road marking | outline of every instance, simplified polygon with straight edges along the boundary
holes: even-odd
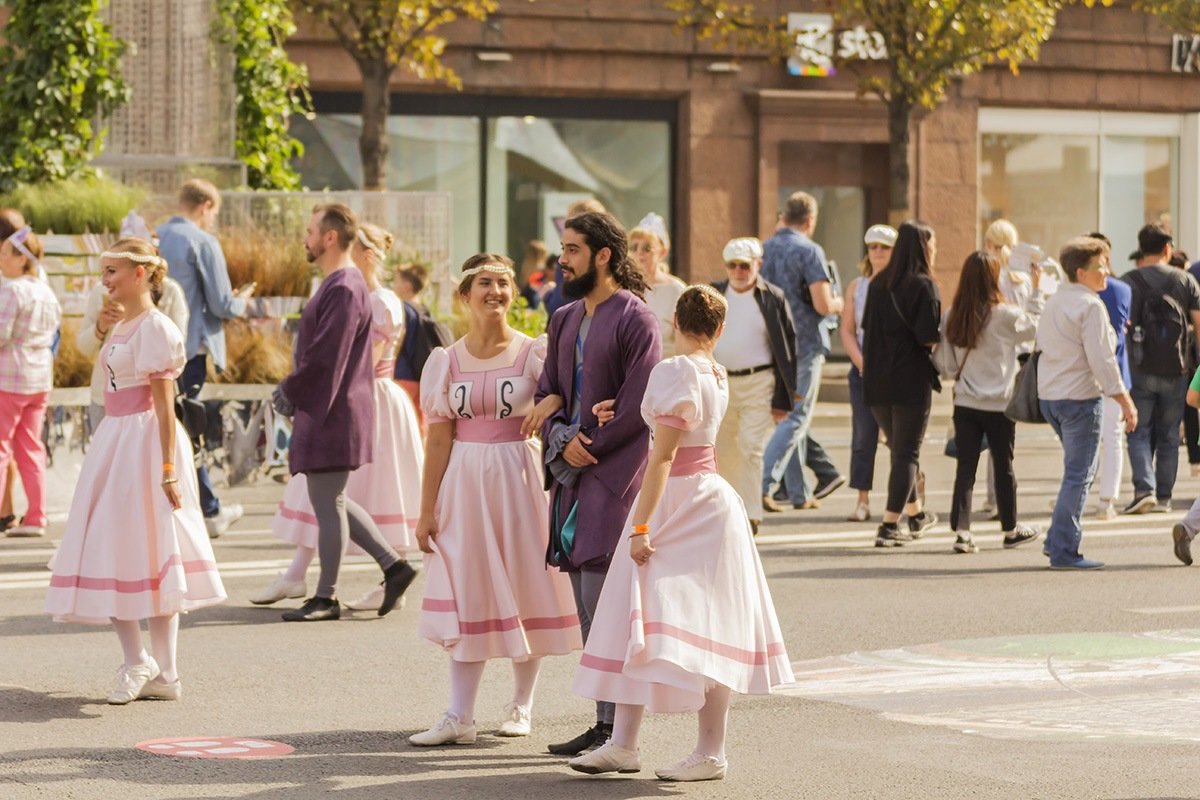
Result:
[[[192,737],[148,740],[135,745],[137,749],[154,754],[180,757],[230,759],[254,759],[273,758],[290,755],[295,751],[293,746],[278,741],[240,737],[221,737],[199,738]]]
[[[1150,607],[1126,609],[1124,610],[1128,612],[1148,615],[1163,614],[1188,613],[1195,613],[1200,612],[1200,605],[1191,605],[1185,606]]]

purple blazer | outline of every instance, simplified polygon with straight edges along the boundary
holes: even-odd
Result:
[[[357,268],[336,270],[323,281],[318,291],[305,307],[299,324],[293,371],[280,385],[283,394],[295,407],[289,460],[291,473],[352,470],[372,460],[375,422],[371,327],[372,317],[368,287]]]
[[[594,443],[587,448],[600,462],[584,470],[574,488],[563,488],[546,470],[546,486],[553,489],[566,510],[578,500],[574,548],[567,568],[605,570],[623,534],[627,516],[640,487],[648,456],[650,432],[641,416],[641,404],[651,370],[662,358],[658,321],[646,304],[629,291],[622,290],[596,307],[584,348],[580,427]],[[574,348],[584,315],[583,300],[564,305],[550,321],[547,357],[535,399],[556,393],[564,398],[564,409],[547,421],[543,434],[547,439],[554,424],[568,424],[574,396]],[[615,398],[615,418],[601,429],[591,409],[599,401]]]

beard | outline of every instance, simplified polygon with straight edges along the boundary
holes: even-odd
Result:
[[[318,244],[316,250],[309,247],[309,245],[305,244],[306,259],[309,263],[313,263],[324,254],[325,248],[322,244]]]
[[[598,282],[598,273],[594,255],[590,258],[588,271],[582,275],[563,282],[562,292],[565,299],[573,301],[580,299],[591,293],[595,288]]]

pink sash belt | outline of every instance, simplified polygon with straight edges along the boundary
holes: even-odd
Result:
[[[669,475],[675,477],[717,472],[717,465],[714,445],[702,445],[701,446],[679,447],[676,452]]]
[[[455,439],[462,442],[481,443],[499,443],[521,441],[525,438],[521,433],[521,427],[524,417],[497,420],[479,419],[455,419]]]
[[[374,374],[376,378],[386,378],[391,379],[395,371],[395,359],[383,359],[376,363]]]
[[[105,392],[104,399],[105,415],[115,417],[132,415],[151,410],[153,406],[150,386],[146,385]]]

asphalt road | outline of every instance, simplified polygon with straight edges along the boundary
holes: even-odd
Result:
[[[730,723],[728,779],[683,786],[654,781],[653,769],[691,751],[695,720],[688,716],[649,716],[644,727],[643,773],[626,778],[579,777],[543,751],[547,742],[569,738],[589,723],[589,703],[568,693],[574,659],[547,659],[535,703],[533,736],[519,741],[484,735],[474,747],[412,749],[404,737],[436,720],[447,699],[446,659],[415,635],[422,579],[411,588],[410,604],[385,619],[358,613],[335,623],[284,624],[277,609],[254,608],[245,599],[286,563],[290,550],[269,535],[270,519],[282,487],[270,481],[222,492],[249,512],[215,547],[231,601],[184,618],[181,645],[182,701],[104,705],[121,653],[111,630],[53,624],[40,612],[53,541],[0,541],[0,798],[491,798],[634,798],[685,795],[706,798],[1183,798],[1200,794],[1200,567],[1184,569],[1171,554],[1169,528],[1177,513],[1087,523],[1083,552],[1110,565],[1098,574],[1050,573],[1038,545],[1002,551],[996,522],[976,522],[980,554],[953,555],[945,523],[918,544],[898,550],[875,550],[872,524],[844,522],[854,495],[843,488],[818,510],[769,516],[759,546],[799,682],[777,696],[736,699]],[[1046,429],[1023,427],[1017,446],[1023,520],[1045,525],[1060,469],[1060,450]],[[138,749],[137,744],[175,737],[235,737],[279,741],[295,750],[278,757],[219,759],[176,757]],[[944,515],[948,508],[952,463],[939,455],[944,421],[934,422],[925,460],[931,508]],[[476,714],[483,732],[498,721],[511,684],[504,663],[489,665]],[[834,407],[818,419],[817,434],[844,464],[849,435],[844,416]],[[377,580],[373,565],[351,561],[343,578],[343,596],[354,596]],[[1183,476],[1176,493],[1177,505],[1192,502],[1200,481]]]

